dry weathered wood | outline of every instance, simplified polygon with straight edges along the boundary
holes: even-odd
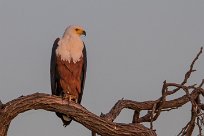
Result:
[[[90,112],[86,109],[80,105],[72,102],[68,102],[58,97],[49,95],[47,94],[40,93],[36,93],[31,95],[20,97],[5,104],[0,113],[0,120],[1,124],[0,131],[0,136],[6,136],[7,131],[9,125],[13,118],[15,118],[18,114],[29,110],[36,109],[42,109],[50,111],[60,112],[66,114],[70,116],[76,121],[80,123],[89,129],[94,131],[101,135],[108,136],[155,136],[156,134],[154,131],[142,125],[137,123],[133,124],[124,124],[114,123],[106,120]]]
[[[158,102],[158,100],[154,101],[139,102],[128,100],[119,100],[115,105],[110,112],[102,117],[100,117],[90,112],[86,109],[80,105],[72,102],[68,102],[63,100],[59,97],[49,95],[49,94],[36,93],[31,95],[20,97],[7,103],[3,105],[3,107],[0,111],[0,123],[1,121],[0,130],[0,136],[6,136],[7,131],[10,123],[18,114],[29,110],[36,109],[42,109],[50,111],[60,112],[66,114],[70,116],[76,121],[80,123],[89,129],[101,135],[120,136],[152,136],[157,134],[153,130],[149,129],[142,125],[137,122],[149,122],[148,117],[139,118],[136,123],[128,124],[114,123],[112,122],[117,116],[123,108],[129,108],[135,110],[148,110],[152,109],[153,105]],[[185,95],[177,99],[164,102],[163,109],[174,107],[179,107],[190,101],[189,100],[188,97],[189,96]],[[190,95],[192,99],[196,99],[195,98],[204,91],[203,89],[198,90],[194,90]]]
[[[139,112],[139,111],[146,110],[152,110],[154,104],[158,103],[160,100],[159,98],[158,100],[152,101],[139,102],[130,100],[119,100],[113,107],[110,111],[110,112],[104,115],[101,116],[104,118],[110,121],[114,121],[115,119],[120,113],[124,108],[132,109]],[[188,102],[189,102],[188,96],[186,95],[185,95],[181,97],[173,100],[167,101],[166,100],[162,106],[162,109],[164,109],[180,107]],[[143,118],[139,118],[136,122],[138,123],[145,122],[150,122],[149,117],[141,117]],[[198,98],[196,97],[201,94],[200,93],[198,90],[194,90],[191,94],[191,96],[193,99]]]

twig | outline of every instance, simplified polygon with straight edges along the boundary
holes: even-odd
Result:
[[[202,46],[200,49],[200,50],[192,62],[190,66],[190,69],[186,72],[183,82],[179,85],[183,86],[186,82],[187,83],[188,80],[191,75],[192,71],[193,72],[197,70],[193,70],[194,65],[195,63],[198,59],[202,52],[203,48]],[[173,90],[168,92],[168,95],[174,94],[176,92],[181,89],[181,87],[177,87],[177,88]]]

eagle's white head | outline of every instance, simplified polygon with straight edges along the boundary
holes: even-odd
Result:
[[[58,44],[59,45],[56,51],[56,54],[61,57],[62,60],[64,61],[68,61],[70,63],[72,60],[75,63],[81,60],[79,59],[84,56],[82,52],[84,47],[83,41],[82,41],[80,36],[83,35],[87,36],[86,35],[86,31],[83,28],[83,27],[76,25],[72,25],[68,27],[67,27],[62,37],[59,41]]]
[[[79,35],[77,36],[85,35],[86,37],[86,32],[82,26],[76,25],[69,25],[71,26],[67,27],[63,35],[64,38],[64,36],[75,35]]]

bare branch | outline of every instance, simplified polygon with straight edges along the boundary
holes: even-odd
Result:
[[[182,86],[187,83],[187,82],[190,77],[192,72],[196,71],[197,70],[193,70],[194,65],[196,61],[197,61],[199,57],[202,53],[203,47],[201,47],[200,50],[192,62],[190,66],[190,69],[186,72],[183,82],[182,81],[181,86]],[[178,87],[177,88],[173,90],[168,92],[168,96],[169,95],[173,94],[182,88],[180,87]]]
[[[60,112],[68,115],[78,122],[85,126],[87,128],[101,135],[116,136],[131,136],[129,135],[136,136],[155,136],[156,134],[155,132],[150,129],[147,128],[140,124],[134,123],[136,124],[124,124],[114,123],[106,120],[90,112],[86,109],[80,105],[72,102],[68,102],[64,100],[63,100],[59,97],[53,96],[46,94],[40,93],[36,93],[31,95],[20,97],[5,104],[4,108],[2,110],[1,108],[0,120],[1,124],[0,131],[0,136],[6,136],[6,133],[8,129],[8,127],[13,118],[14,118],[20,113],[30,110],[35,109],[35,110],[39,109],[43,109],[49,111],[51,111]]]

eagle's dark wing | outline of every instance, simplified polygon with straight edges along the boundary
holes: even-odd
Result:
[[[78,102],[80,105],[82,97],[84,88],[86,75],[87,65],[87,57],[85,44],[84,43],[83,55],[83,59],[84,63],[82,68],[81,79],[81,93],[79,95]]]
[[[50,74],[51,86],[52,94],[58,96],[62,96],[63,92],[63,90],[60,84],[59,84],[60,82],[59,81],[60,79],[59,74],[56,69],[56,50],[58,46],[58,41],[61,39],[57,38],[54,43],[52,49],[51,57],[50,66]],[[64,114],[57,112],[56,111],[56,115],[63,121],[64,126],[66,126],[70,124],[71,122],[71,120],[69,121],[64,120],[63,116],[65,116]]]
[[[52,49],[51,57],[50,66],[50,74],[51,86],[52,94],[55,95],[59,96],[62,92],[62,90],[60,86],[58,85],[59,77],[58,72],[56,70],[56,50],[58,46],[58,41],[61,39],[57,38],[54,43]]]

